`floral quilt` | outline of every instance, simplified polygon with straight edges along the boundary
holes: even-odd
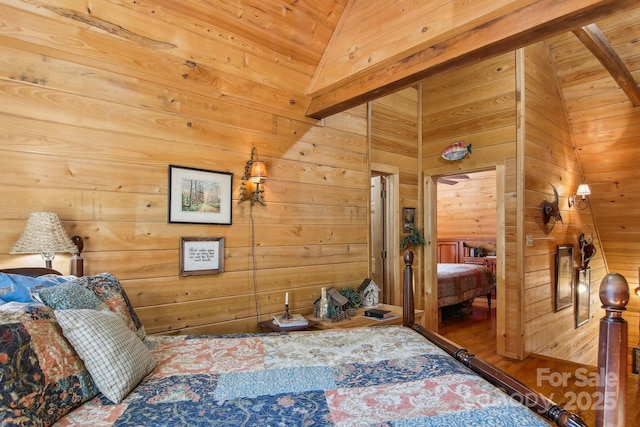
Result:
[[[58,426],[325,426],[543,426],[549,425],[537,415],[479,377],[412,330],[397,326],[278,334],[213,336],[147,336],[145,340],[157,362],[156,368],[119,404],[113,404],[100,394],[57,421]]]

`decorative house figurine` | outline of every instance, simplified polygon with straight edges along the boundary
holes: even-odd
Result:
[[[348,318],[346,310],[348,308],[349,300],[334,288],[321,288],[321,295],[314,303],[314,316],[323,319],[329,319],[334,322],[347,319]]]
[[[365,279],[359,287],[358,291],[361,297],[362,305],[364,307],[371,307],[379,305],[379,297],[380,289],[375,282],[371,279]]]

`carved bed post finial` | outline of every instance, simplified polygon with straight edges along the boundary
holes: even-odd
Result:
[[[415,322],[414,300],[413,295],[413,282],[412,278],[413,276],[412,265],[414,257],[413,251],[407,250],[404,255],[405,268],[404,273],[404,280],[403,285],[404,289],[403,308],[403,326],[412,327]]]
[[[628,283],[624,277],[618,273],[609,273],[602,279],[599,290],[599,296],[606,314],[600,321],[598,363],[598,380],[596,389],[597,395],[602,397],[601,402],[596,409],[596,426],[625,426],[626,404],[627,368],[627,354],[628,324],[622,317],[622,313],[626,308],[630,295]]]

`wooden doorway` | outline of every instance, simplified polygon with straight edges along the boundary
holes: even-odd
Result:
[[[394,305],[401,304],[400,275],[396,246],[398,239],[398,232],[394,225],[398,223],[399,202],[398,197],[399,172],[396,168],[373,163],[371,171],[370,217],[369,238],[369,275],[382,289],[382,302]]]
[[[487,198],[492,199],[490,203],[493,215],[489,222],[487,229],[483,231],[485,237],[495,237],[496,249],[496,282],[498,291],[496,300],[497,348],[500,349],[500,332],[504,327],[505,302],[503,293],[498,292],[504,285],[504,242],[505,236],[504,213],[505,206],[504,199],[504,188],[505,166],[499,165],[492,169],[491,190],[486,195],[484,191],[477,199],[478,204],[463,196],[469,190],[462,190],[463,186],[458,184],[448,185],[450,189],[456,188],[457,193],[449,202],[459,207],[459,212],[453,216],[453,225],[461,226],[466,221],[470,224],[476,224],[476,229],[480,230],[482,226],[474,216],[480,210],[480,204],[485,204]],[[438,177],[428,175],[425,179],[425,234],[433,236],[425,250],[425,281],[428,285],[425,290],[425,326],[438,330],[437,272],[438,248],[437,244],[439,228],[438,221],[445,221],[438,213]],[[467,229],[465,235],[453,236],[462,238],[484,236],[478,231],[474,232]],[[467,175],[482,171],[459,171],[457,175],[463,174]],[[468,180],[465,178],[459,178],[459,182]]]

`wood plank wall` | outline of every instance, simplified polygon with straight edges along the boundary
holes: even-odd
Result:
[[[437,207],[438,239],[452,239],[475,238],[481,241],[495,241],[497,233],[496,175],[495,169],[484,171],[466,174],[470,179],[453,179],[456,184],[450,184],[437,183]]]
[[[580,363],[595,365],[597,360],[598,319],[603,315],[598,296],[599,283],[606,273],[601,247],[590,210],[568,209],[567,198],[583,180],[581,168],[577,158],[559,88],[551,62],[547,43],[538,43],[524,49],[525,161],[525,212],[525,234],[533,237],[533,245],[524,247],[525,263],[524,297],[525,333],[525,353],[533,352]],[[589,265],[591,269],[591,298],[590,321],[579,328],[575,329],[574,312],[575,305],[554,313],[553,294],[556,246],[560,244],[574,244],[574,264],[579,260],[579,234],[593,235],[598,252]],[[541,219],[540,203],[544,200],[554,200],[551,184],[557,188],[563,222],[555,225],[549,234]]]
[[[422,206],[419,181],[421,180],[419,159],[418,106],[419,102],[418,89],[411,87],[371,102],[371,131],[370,154],[371,162],[391,168],[397,168],[399,175],[399,191],[400,211],[405,207],[411,207],[416,208],[415,225],[422,229],[424,212]],[[423,304],[422,258],[420,248],[414,248],[415,256],[413,265],[415,281],[415,305],[420,308]],[[394,285],[392,304],[402,305],[402,275]],[[403,254],[398,245],[394,243],[387,249],[397,251],[400,275],[404,269]],[[400,220],[397,225],[399,235],[402,236],[402,225]],[[401,219],[401,212],[397,212],[396,217]]]
[[[31,211],[56,211],[70,233],[85,237],[86,275],[108,270],[119,277],[149,332],[211,333],[256,331],[256,322],[282,311],[285,291],[289,291],[292,311],[310,312],[321,286],[357,286],[367,274],[368,193],[367,108],[363,106],[318,122],[303,117],[306,106],[303,94],[314,68],[251,44],[244,38],[214,39],[215,23],[200,32],[193,30],[191,20],[174,11],[172,26],[157,18],[167,10],[145,10],[143,3],[121,4],[101,2],[92,6],[91,17],[80,3],[64,6],[66,13],[25,2],[2,2],[0,9],[0,125],[2,140],[0,147],[0,266],[43,265],[39,256],[8,255]],[[167,224],[168,164],[234,173],[232,226]],[[178,276],[180,236],[220,236],[225,238],[225,272],[219,275],[192,277]],[[266,207],[237,204],[242,173],[253,146],[267,165]],[[105,31],[94,23],[100,21],[126,23],[131,33]],[[53,265],[68,273],[68,256],[59,255]],[[255,282],[253,274],[252,221],[255,225]],[[216,52],[229,61],[218,61],[205,53]]]
[[[503,254],[506,274],[500,287],[504,292],[501,298],[506,298],[502,308],[508,321],[499,325],[498,350],[502,355],[515,358],[522,357],[521,325],[518,317],[520,310],[518,295],[520,283],[515,276],[516,230],[515,188],[516,120],[515,54],[511,52],[458,70],[427,78],[423,83],[423,153],[422,164],[425,176],[449,175],[502,167],[506,171],[504,181],[499,188],[504,188],[504,193],[499,197],[505,201],[501,218],[503,222],[496,225],[504,228],[506,249]],[[461,161],[446,161],[441,156],[442,150],[457,140],[472,145],[472,155]],[[426,238],[435,240],[435,228],[433,234]],[[430,307],[424,307],[429,313]]]
[[[637,162],[640,136],[640,108],[633,105],[612,77],[592,54],[577,39],[574,34],[570,33],[550,40],[552,56],[562,88],[567,112],[585,177],[585,181],[591,187],[590,208],[595,216],[609,271],[621,273],[626,278],[631,290],[631,297],[624,316],[629,325],[629,366],[632,362],[631,347],[640,347],[639,323],[640,319],[640,298],[632,291],[640,285],[640,188]],[[638,79],[640,72],[637,43],[640,26],[640,9],[608,18],[596,23],[606,34],[607,39],[633,75]]]
[[[575,190],[581,177],[565,114],[548,56],[548,48],[541,43],[528,48],[519,65],[522,52],[505,55],[453,72],[425,80],[423,88],[424,157],[423,164],[426,175],[457,174],[497,165],[505,166],[503,225],[505,232],[504,312],[498,316],[498,351],[503,355],[520,358],[531,352],[541,353],[582,363],[594,363],[594,320],[576,331],[573,321],[573,308],[553,314],[552,293],[555,246],[561,243],[575,243],[577,252],[577,237],[582,230],[588,234],[592,229],[597,244],[597,237],[590,214],[568,211],[566,198],[570,189]],[[553,195],[549,181],[558,188],[564,221],[549,235],[542,229],[540,204]],[[474,144],[474,153],[462,161],[448,162],[438,157],[445,147],[456,140]],[[592,317],[598,315],[597,286],[604,272],[603,255],[599,255],[592,262]],[[516,135],[519,131],[523,137],[524,157],[519,161],[516,156]],[[522,128],[517,128],[516,111],[523,113]],[[533,247],[525,246],[525,235],[533,235]],[[522,107],[518,107],[516,99],[522,100]]]

